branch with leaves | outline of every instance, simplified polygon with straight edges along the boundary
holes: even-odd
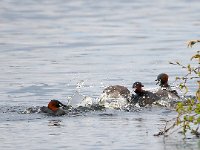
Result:
[[[167,134],[168,132],[176,127],[178,127],[178,129],[182,129],[182,132],[185,136],[187,131],[191,131],[191,134],[195,135],[196,137],[200,137],[199,127],[200,125],[200,66],[199,68],[200,60],[200,51],[197,51],[196,54],[191,57],[191,60],[197,59],[198,61],[198,63],[196,67],[193,67],[189,64],[186,66],[178,62],[172,63],[174,62],[170,62],[170,64],[179,66],[187,71],[186,75],[185,75],[181,77],[176,77],[176,81],[180,81],[179,86],[180,89],[185,91],[184,93],[185,95],[188,91],[188,86],[185,84],[191,80],[197,80],[198,87],[196,91],[196,96],[193,98],[187,98],[187,100],[182,102],[177,103],[176,110],[178,114],[176,118],[171,120],[172,121],[167,121],[165,126],[164,129],[157,134],[155,134],[155,136],[159,136],[162,135],[167,136]],[[188,47],[192,47],[195,44],[199,42],[200,42],[200,40],[190,40],[192,41],[188,41]],[[167,124],[170,122],[174,122],[172,125],[167,128]]]

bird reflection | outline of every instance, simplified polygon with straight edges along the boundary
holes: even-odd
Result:
[[[59,120],[49,120],[49,125],[47,126],[62,126],[61,123],[63,121]]]

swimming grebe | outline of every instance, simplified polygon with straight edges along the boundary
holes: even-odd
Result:
[[[131,99],[131,95],[129,89],[125,87],[120,85],[111,85],[113,86],[109,86],[103,90],[103,94],[101,94],[101,95],[98,102],[100,105],[104,105],[105,106],[106,104],[111,105],[109,104],[114,105],[114,102],[117,106],[118,104],[123,105],[125,105],[129,103]]]
[[[133,94],[131,100],[133,104],[134,104],[138,103],[139,105],[139,106],[143,107],[147,105],[150,105],[157,100],[159,100],[159,97],[155,94],[149,91],[144,90],[141,88],[145,86],[140,82],[135,82],[132,87],[133,88],[136,95]]]
[[[60,116],[66,114],[66,112],[62,109],[59,107],[66,107],[66,105],[62,104],[60,101],[56,100],[52,100],[49,102],[47,107],[45,106],[41,107],[41,111],[45,113],[47,113],[51,115]]]
[[[170,98],[177,99],[181,98],[179,97],[177,92],[176,90],[172,90],[170,85],[168,83],[168,78],[169,78],[167,74],[166,73],[162,73],[158,75],[156,80],[154,80],[158,82],[155,84],[159,84],[160,87],[156,93],[158,97],[159,96],[161,98]]]
[[[120,96],[125,98],[128,99],[130,95],[130,91],[125,87],[120,85],[113,85],[115,86],[110,86],[104,89],[103,93],[107,93],[106,94],[111,96],[109,97],[116,98],[120,97]]]

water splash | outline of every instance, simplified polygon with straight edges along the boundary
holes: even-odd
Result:
[[[91,106],[93,103],[93,99],[91,97],[87,96],[85,96],[81,102],[76,105],[79,106],[88,107]]]
[[[105,94],[107,93],[102,93],[99,98],[98,100],[98,104],[106,107],[107,108],[119,109],[123,109],[127,104],[128,106],[128,104],[127,100],[123,97],[119,95],[119,96],[118,98],[114,98],[109,95]]]

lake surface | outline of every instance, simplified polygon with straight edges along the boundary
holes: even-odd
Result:
[[[58,99],[64,103],[75,105],[81,101],[75,96],[90,96],[95,102],[106,86],[119,84],[127,87],[131,90],[132,83],[139,80],[145,85],[145,89],[156,89],[155,80],[158,74],[164,72],[170,75],[170,84],[177,86],[174,82],[176,76],[185,75],[185,70],[167,63],[178,61],[187,65],[190,58],[200,46],[197,45],[193,48],[187,48],[186,41],[193,39],[200,39],[200,1],[196,0],[189,1],[185,0],[153,0],[149,1],[145,0],[57,0],[0,0],[0,7],[0,105],[0,150],[6,150],[19,149],[24,150],[29,149],[33,150],[40,149],[88,149],[92,150],[103,149],[130,149],[141,150],[148,149],[153,150],[157,149],[161,150],[171,149],[176,150],[189,149],[193,150],[200,149],[200,140],[193,138],[183,140],[181,136],[176,134],[166,138],[152,136],[164,126],[164,120],[171,119],[177,115],[174,111],[164,107],[142,108],[138,111],[127,112],[118,110],[94,111],[56,117],[49,116],[39,113],[27,113],[27,108],[35,108],[47,105],[50,99]],[[189,95],[194,95],[196,88],[196,82],[189,82]]]

